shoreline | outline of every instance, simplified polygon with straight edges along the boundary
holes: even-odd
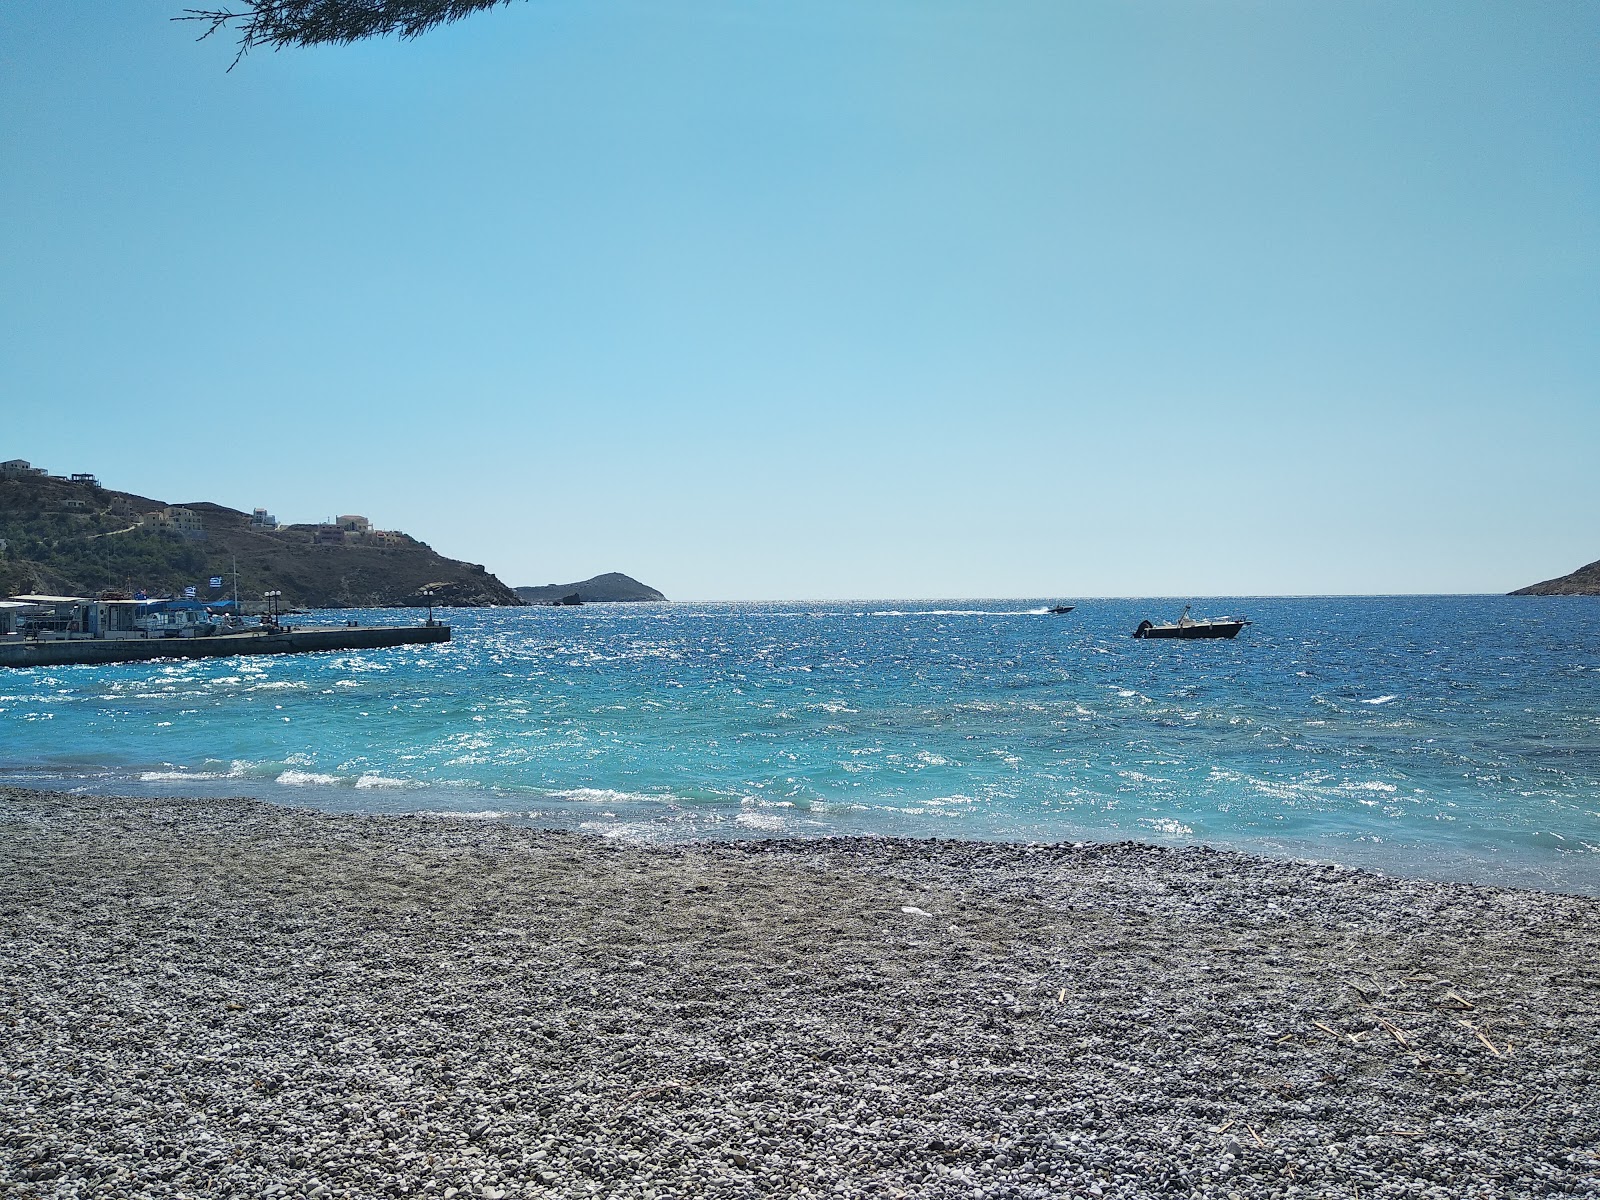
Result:
[[[149,779],[86,774],[80,779],[56,777],[9,782],[0,775],[0,792],[20,790],[165,803],[242,799],[271,806],[333,815],[389,817],[414,816],[503,822],[515,828],[568,832],[640,846],[687,846],[749,840],[820,841],[847,839],[969,842],[975,845],[1136,844],[1173,850],[1212,850],[1292,864],[1324,866],[1441,883],[1535,891],[1600,899],[1600,853],[1562,850],[1552,858],[1487,858],[1480,847],[1322,840],[1287,835],[1247,837],[1167,836],[1150,827],[1106,831],[1080,825],[1016,831],[1005,837],[973,824],[934,830],[850,828],[848,810],[829,810],[810,827],[778,828],[697,813],[698,824],[683,827],[672,820],[671,797],[606,791],[602,802],[586,791],[524,793],[386,780],[368,789],[343,781],[283,783],[265,775],[254,779],[226,774],[162,772]],[[784,813],[786,822],[808,814]],[[872,813],[870,823],[881,823],[882,813]],[[824,828],[823,820],[836,821],[837,828]]]
[[[0,1011],[10,1023],[0,1087],[0,1180],[20,1197],[115,1196],[1018,1196],[1524,1196],[1600,1193],[1600,901],[1592,897],[1418,880],[1202,848],[1012,844],[846,837],[636,845],[494,822],[405,815],[339,815],[253,800],[106,797],[0,788],[0,943],[8,948]]]

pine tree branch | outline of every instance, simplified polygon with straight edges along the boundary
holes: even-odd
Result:
[[[197,40],[203,40],[225,29],[239,32],[239,50],[234,65],[252,48],[268,45],[275,50],[287,47],[329,44],[344,45],[369,38],[395,35],[402,39],[412,39],[431,29],[493,7],[510,4],[513,0],[240,0],[235,9],[189,9],[171,20],[204,22],[206,27]]]

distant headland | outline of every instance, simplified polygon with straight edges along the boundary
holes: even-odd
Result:
[[[1600,560],[1582,567],[1568,575],[1534,584],[1509,593],[1513,596],[1551,596],[1600,595]]]
[[[210,502],[172,503],[105,488],[93,474],[54,475],[19,458],[0,463],[0,596],[28,593],[94,595],[137,591],[219,601],[236,593],[245,602],[259,601],[266,590],[277,591],[284,608],[422,607],[431,604],[448,607],[521,606],[525,601],[483,566],[443,557],[424,543],[400,531],[376,528],[367,517],[350,513],[315,524],[281,524],[263,507],[248,513]]]

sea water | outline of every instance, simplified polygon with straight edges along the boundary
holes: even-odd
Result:
[[[1247,616],[1253,623],[1234,641],[1145,641],[1128,636],[1140,619],[1172,620],[1182,605],[1169,601],[1084,601],[1069,615],[1048,614],[1045,601],[626,605],[450,612],[454,640],[439,647],[0,671],[0,783],[123,794],[246,795],[335,811],[430,812],[576,828],[633,840],[856,834],[1022,841],[1118,840],[1211,845],[1430,876],[1600,893],[1600,602],[1584,598],[1397,597],[1210,600],[1196,606],[1195,616]],[[313,613],[300,624],[420,620],[421,613]]]

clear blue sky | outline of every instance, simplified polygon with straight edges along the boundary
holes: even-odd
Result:
[[[681,599],[1505,591],[1600,557],[1600,4],[956,0],[538,0],[466,19],[414,41],[253,54],[226,74],[233,47],[166,20],[189,0],[9,0],[0,14],[0,455],[172,501],[209,499],[302,522],[355,510],[523,585],[622,569]]]

